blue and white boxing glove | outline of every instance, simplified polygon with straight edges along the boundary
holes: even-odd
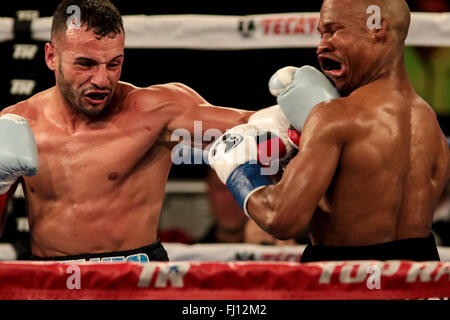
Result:
[[[39,162],[37,149],[33,133],[29,127],[26,119],[20,116],[13,114],[5,114],[0,119],[0,194],[6,193],[9,189],[22,175],[33,176],[38,173]]]
[[[322,102],[338,98],[340,97],[339,92],[329,79],[321,72],[312,66],[304,66],[300,68],[290,66],[279,69],[269,80],[269,90],[271,94],[277,97],[277,102],[289,121],[300,133],[308,116],[313,107]]]
[[[258,146],[260,137],[267,137],[267,131],[262,130],[256,126],[249,124],[244,124],[235,127],[229,130],[215,141],[211,147],[208,156],[208,161],[210,165],[216,172],[219,178],[228,188],[246,215],[249,216],[246,206],[249,198],[252,194],[261,188],[273,184],[269,176],[262,174],[262,167],[258,160]]]

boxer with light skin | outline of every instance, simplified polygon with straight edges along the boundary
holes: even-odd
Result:
[[[33,132],[39,158],[34,164],[32,175],[22,170],[30,229],[33,258],[82,258],[88,260],[91,256],[77,257],[84,254],[107,253],[110,257],[114,253],[146,247],[146,250],[127,252],[148,254],[150,260],[168,260],[165,250],[156,243],[159,218],[165,192],[165,187],[171,166],[171,150],[178,142],[171,139],[171,133],[180,128],[193,132],[194,120],[201,121],[203,130],[214,128],[222,131],[245,122],[253,112],[242,110],[212,106],[191,88],[179,83],[172,83],[141,88],[119,81],[124,57],[125,35],[120,14],[108,1],[98,0],[93,7],[82,1],[63,1],[55,12],[52,28],[51,43],[45,44],[45,62],[55,75],[56,85],[24,101],[3,110],[0,115],[13,114],[23,117]],[[81,28],[67,28],[66,6],[75,4],[81,7]],[[0,152],[1,168],[12,165],[7,155]],[[13,123],[3,116],[1,126],[7,129],[5,123]],[[30,146],[29,154],[33,154],[33,139],[27,139]],[[8,191],[8,199],[14,192],[17,182]],[[16,139],[17,135],[10,135],[9,139]]]
[[[314,105],[302,127],[299,152],[288,164],[279,183],[262,182],[248,194],[239,195],[239,189],[234,187],[233,179],[251,180],[240,167],[227,177],[227,185],[241,198],[247,197],[243,203],[248,214],[260,227],[280,239],[290,239],[310,225],[312,244],[305,249],[301,261],[380,259],[439,260],[436,244],[430,231],[434,210],[449,178],[449,150],[445,137],[438,124],[435,112],[414,90],[407,77],[403,59],[405,42],[410,22],[409,8],[403,0],[358,1],[350,0],[325,0],[320,13],[319,29],[321,38],[317,53],[322,70],[338,89],[342,97]],[[301,107],[304,99],[295,78],[286,91],[278,96],[278,102],[282,109]],[[366,21],[369,16],[366,12],[369,5],[378,5],[382,11],[380,28],[368,29]],[[222,166],[213,164],[219,173]],[[239,176],[232,174],[239,171]]]

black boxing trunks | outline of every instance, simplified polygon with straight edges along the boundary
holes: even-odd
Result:
[[[353,247],[341,246],[337,246],[307,245],[300,258],[300,262],[332,261],[347,260],[401,260],[424,261],[439,261],[440,259],[435,240],[434,235],[430,233],[430,236],[425,238],[413,238],[388,242],[374,245]]]
[[[158,238],[155,242],[147,246],[131,250],[113,252],[109,252],[90,254],[84,254],[63,256],[51,257],[45,257],[31,256],[31,260],[46,261],[77,262],[96,262],[100,263],[107,262],[117,263],[122,262],[131,262],[146,263],[152,261],[169,261],[167,253],[160,240]]]

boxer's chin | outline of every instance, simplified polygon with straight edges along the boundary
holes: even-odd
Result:
[[[84,114],[90,116],[88,115],[94,116],[99,114],[103,111],[106,106],[108,102],[107,100],[100,102],[95,101],[95,102],[91,101],[91,100],[84,97],[83,96],[79,104],[78,110]]]
[[[344,79],[338,79],[335,81],[333,81],[335,85],[342,97],[344,97],[349,95],[357,88],[355,88],[351,85],[349,81],[345,81]]]

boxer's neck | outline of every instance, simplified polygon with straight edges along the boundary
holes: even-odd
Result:
[[[57,85],[53,89],[53,101],[51,110],[52,118],[56,125],[72,133],[83,130],[90,130],[94,127],[98,127],[98,125],[106,121],[114,114],[120,110],[120,103],[121,99],[117,96],[121,94],[120,86],[117,86],[117,90],[115,91],[111,100],[101,114],[93,116],[85,114],[77,110],[61,93]]]
[[[400,83],[408,82],[408,78],[404,62],[404,47],[395,47],[394,49],[388,50],[377,59],[373,65],[370,71],[363,79],[359,87],[363,86],[376,81],[384,79],[387,80],[396,81]]]

